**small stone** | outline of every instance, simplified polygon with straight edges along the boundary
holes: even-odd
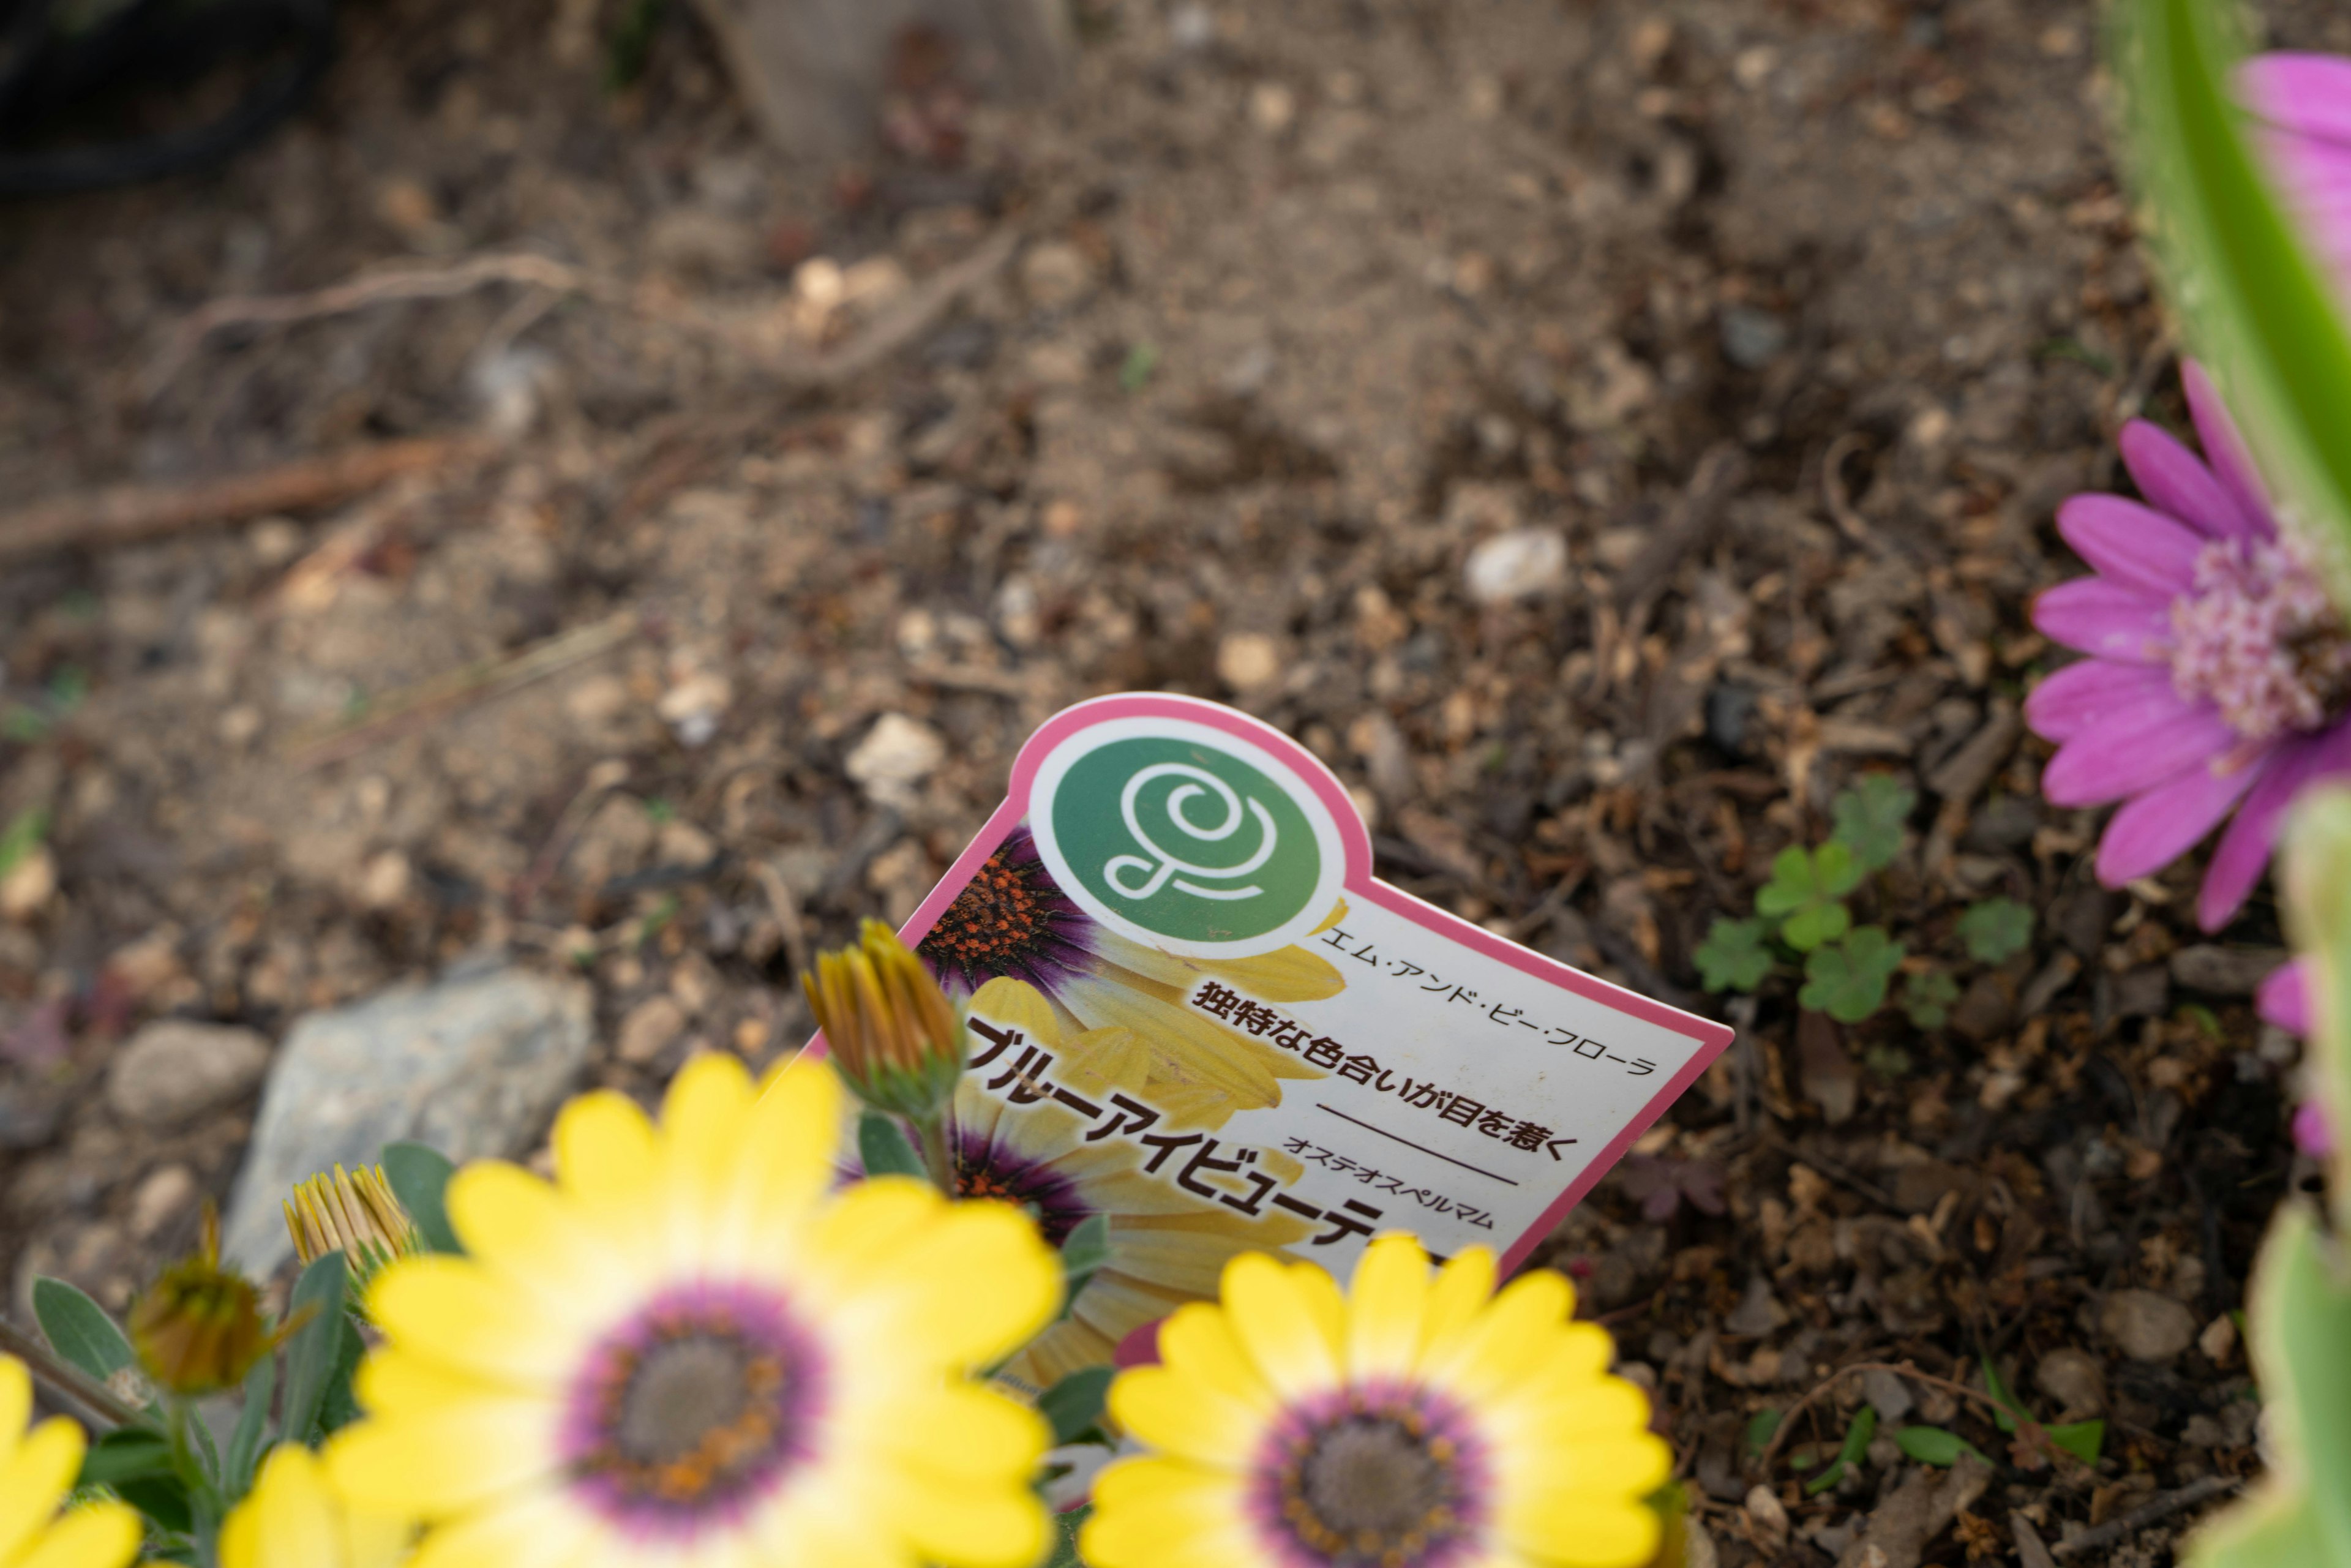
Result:
[[[132,1197],[128,1224],[131,1235],[141,1242],[152,1239],[184,1210],[196,1196],[197,1186],[193,1173],[186,1165],[173,1164],[158,1168],[142,1180]]]
[[[388,1141],[420,1140],[456,1161],[517,1155],[527,1151],[587,1062],[591,1048],[590,992],[585,984],[503,968],[468,967],[431,983],[398,986],[350,1005],[297,1019],[268,1075],[252,1138],[224,1223],[224,1252],[230,1260],[256,1278],[268,1278],[292,1253],[279,1206],[293,1183],[334,1166],[375,1163]]]
[[[617,1049],[622,1059],[639,1065],[652,1061],[685,1030],[687,1019],[679,1003],[669,995],[658,995],[643,1001],[631,1009],[620,1027]]]
[[[1252,87],[1249,100],[1249,118],[1258,130],[1269,135],[1280,135],[1295,121],[1297,107],[1295,93],[1287,86],[1279,82],[1262,81]]]
[[[2142,1362],[2158,1363],[2169,1361],[2186,1350],[2195,1341],[2198,1327],[2189,1308],[2169,1297],[2145,1289],[2127,1289],[2108,1295],[2099,1312],[2101,1331],[2127,1356]]]
[[[1863,1394],[1876,1412],[1881,1424],[1889,1427],[1899,1423],[1914,1407],[1915,1402],[1907,1385],[1899,1375],[1883,1369],[1875,1369],[1863,1374],[1861,1385]]]
[[[2200,944],[2179,949],[2170,956],[2168,966],[2171,981],[2188,989],[2218,996],[2245,997],[2253,995],[2260,983],[2292,956],[2282,948],[2231,948],[2213,944]]]
[[[664,693],[656,705],[656,713],[671,726],[680,743],[689,748],[700,747],[713,738],[733,698],[732,683],[723,674],[699,671],[684,677]]]
[[[902,804],[910,800],[913,787],[935,770],[946,756],[945,742],[936,731],[927,725],[900,713],[884,714],[847,758],[844,766],[849,777],[864,788],[870,798],[882,804]]]
[[[1720,312],[1719,329],[1724,356],[1739,368],[1750,371],[1761,369],[1786,350],[1790,336],[1789,327],[1781,317],[1748,305],[1730,305]]]
[[[1061,310],[1074,305],[1091,290],[1094,282],[1093,267],[1083,251],[1063,241],[1044,241],[1031,246],[1021,260],[1020,276],[1023,290],[1031,304],[1041,310]]]
[[[26,921],[40,912],[55,895],[57,886],[57,862],[47,845],[37,845],[22,856],[0,881],[0,915],[13,921]]]
[[[1279,644],[1269,635],[1254,632],[1235,632],[1223,637],[1217,650],[1216,666],[1218,676],[1235,691],[1245,694],[1259,690],[1272,684],[1280,674],[1280,653]]]
[[[2190,1416],[2184,1425],[2179,1440],[2186,1447],[2201,1449],[2212,1449],[2230,1446],[2230,1435],[2227,1428],[2210,1416],[2200,1413]]]
[[[1745,1499],[1744,1506],[1754,1539],[1769,1556],[1775,1557],[1787,1543],[1790,1518],[1775,1492],[1769,1486],[1759,1484],[1751,1489]]]
[[[412,868],[408,855],[398,849],[385,849],[370,857],[361,869],[357,892],[361,906],[372,911],[385,911],[395,907],[406,900],[412,884]]]
[[[1752,1277],[1740,1305],[1723,1320],[1723,1328],[1727,1333],[1746,1337],[1762,1337],[1789,1322],[1789,1313],[1772,1293],[1765,1278],[1760,1274]]]
[[[2234,1321],[2224,1312],[2211,1320],[2199,1333],[2197,1343],[2198,1348],[2206,1358],[2218,1365],[2225,1365],[2235,1349],[2238,1335]]]
[[[2045,1354],[2035,1365],[2033,1376],[2036,1386],[2060,1406],[2062,1419],[2081,1419],[2100,1414],[2105,1407],[2105,1385],[2103,1362],[2096,1355],[2077,1347],[2061,1347]]]
[[[144,1025],[113,1060],[105,1091],[110,1107],[125,1119],[145,1126],[172,1125],[241,1097],[261,1080],[270,1062],[270,1051],[265,1037],[248,1029],[167,1018]]]
[[[1558,591],[1567,581],[1568,552],[1565,538],[1558,529],[1528,528],[1514,529],[1483,540],[1470,552],[1464,568],[1466,588],[1472,601],[1488,606],[1537,597]]]

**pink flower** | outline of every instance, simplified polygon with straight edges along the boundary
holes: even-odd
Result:
[[[2256,1014],[2264,1021],[2298,1037],[2307,1038],[2311,1031],[2311,1003],[2309,990],[2310,958],[2300,956],[2278,967],[2262,979],[2255,993]]]
[[[2300,541],[2281,534],[2242,442],[2199,365],[2186,362],[2182,379],[2204,459],[2151,423],[2134,420],[2120,435],[2121,455],[2146,501],[2098,494],[2074,496],[2058,510],[2059,531],[2096,572],[2043,592],[2033,608],[2034,625],[2053,641],[2092,655],[2044,679],[2025,703],[2027,723],[2060,747],[2043,775],[2043,794],[2061,807],[2122,801],[2098,844],[2096,874],[2116,886],[2167,865],[2235,812],[2209,864],[2197,910],[2202,926],[2217,930],[2241,904],[2267,864],[2286,808],[2298,789],[2317,777],[2351,771],[2351,639]]]
[[[2351,278],[2351,59],[2316,54],[2273,53],[2254,57],[2241,68],[2240,86],[2262,128],[2259,140],[2270,152],[2274,168],[2297,214],[2309,225],[2321,259],[2343,277]]]

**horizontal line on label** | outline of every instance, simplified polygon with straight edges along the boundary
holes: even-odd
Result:
[[[1520,1183],[1426,1147],[1317,1102],[1317,1108],[1364,1129],[1431,1156],[1515,1187]]]

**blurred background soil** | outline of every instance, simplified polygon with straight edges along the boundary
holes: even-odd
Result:
[[[1903,1474],[1887,1452],[1780,1521],[1747,1509],[1746,1423],[1860,1359],[1970,1381],[1988,1353],[2040,1414],[2109,1419],[2095,1473],[2025,1454],[1925,1557],[2006,1555],[2012,1509],[2053,1541],[2204,1478],[2250,1470],[2255,1405],[2230,1319],[2262,1220],[2297,1176],[2281,1125],[2296,1046],[2255,1024],[2248,997],[2280,941],[2267,895],[2215,944],[2192,928],[2197,860],[2116,894],[2088,876],[2095,815],[2044,807],[2018,700],[2060,657],[2029,629],[2030,595],[2074,571],[2051,513],[2073,489],[2123,485],[2111,437],[2136,413],[2184,429],[2175,364],[2106,143],[2096,15],[2071,0],[1301,0],[1282,6],[1083,0],[1071,89],[1047,105],[979,102],[948,49],[909,44],[872,159],[815,174],[772,160],[683,6],[381,0],[348,9],[342,59],[296,121],[214,175],[0,213],[0,497],[59,504],[118,480],[183,487],[395,440],[436,442],[381,484],[314,486],[231,525],[15,560],[0,577],[0,820],[25,824],[0,883],[0,1258],[15,1311],[35,1273],[61,1273],[115,1307],[232,1192],[272,1060],[298,1019],[405,985],[505,965],[589,1019],[562,1080],[650,1095],[695,1051],[770,1061],[809,1032],[796,970],[864,915],[905,916],[999,798],[1018,743],[1061,705],[1137,686],[1227,700],[1299,736],[1352,786],[1395,882],[1575,965],[1741,1026],[1742,1040],[1549,1248],[1657,1396],[1722,1562],[1835,1560]],[[2002,894],[2037,912],[2026,952],[1970,969],[1947,1026],[1799,1024],[1783,981],[1748,1002],[1700,995],[1690,950],[1865,771],[1918,789],[1908,846],[1862,911],[1946,960],[1965,904]],[[1980,1405],[1890,1376],[1866,1395],[2009,1456]],[[2273,8],[2276,40],[2351,50],[2351,16],[2316,2]],[[1790,1442],[1836,1441],[1864,1387],[1848,1379],[1798,1416]],[[553,1101],[509,1108],[483,1139],[531,1156]],[[2084,1559],[2168,1562],[2168,1526]]]

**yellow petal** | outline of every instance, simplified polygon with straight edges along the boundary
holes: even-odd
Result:
[[[1060,1049],[1062,1032],[1050,1002],[1033,985],[1008,977],[999,977],[987,981],[974,993],[967,1010],[1002,1027],[1015,1029],[1047,1049]]]
[[[858,1183],[820,1210],[810,1232],[806,1265],[812,1284],[838,1298],[862,1288],[870,1273],[890,1262],[946,1204],[940,1195],[925,1182],[908,1176],[884,1176]]]
[[[139,1515],[127,1505],[113,1501],[102,1501],[74,1509],[52,1525],[29,1552],[15,1559],[12,1568],[125,1568],[138,1553],[142,1535]]]
[[[398,1260],[378,1277],[368,1291],[368,1312],[392,1343],[491,1380],[541,1385],[569,1377],[580,1353],[576,1335],[550,1332],[531,1297],[517,1294],[487,1270],[467,1259],[434,1253]]]
[[[1658,1516],[1629,1494],[1594,1492],[1567,1488],[1536,1488],[1512,1497],[1499,1522],[1500,1535],[1510,1544],[1533,1557],[1575,1568],[1637,1568],[1656,1555],[1660,1531]]]
[[[1058,1260],[1023,1212],[1000,1202],[967,1202],[943,1208],[935,1220],[902,1240],[894,1253],[872,1269],[861,1289],[866,1329],[883,1328],[931,1364],[970,1364],[993,1360],[1015,1349],[1052,1318],[1061,1302],[1062,1281]]]
[[[1202,1302],[1181,1307],[1162,1323],[1157,1339],[1162,1364],[1207,1391],[1263,1416],[1278,1406],[1273,1386],[1260,1375],[1233,1327],[1229,1312],[1217,1305]]]
[[[884,1440],[888,1448],[908,1462],[959,1486],[985,1482],[1023,1482],[1050,1442],[1050,1427],[1039,1413],[982,1385],[960,1383],[893,1400]]]
[[[1465,1248],[1440,1268],[1432,1285],[1427,1304],[1421,1360],[1424,1368],[1442,1361],[1451,1354],[1456,1339],[1474,1323],[1493,1292],[1496,1270],[1493,1252],[1480,1245]]]
[[[876,1527],[876,1516],[862,1507],[869,1489],[831,1487],[820,1475],[797,1490],[784,1505],[767,1511],[758,1525],[762,1564],[810,1564],[823,1568],[917,1568],[910,1550],[895,1531]]]
[[[892,1479],[884,1517],[927,1561],[951,1568],[1030,1568],[1043,1557],[1051,1526],[1041,1500],[1021,1484],[957,1487],[933,1477],[904,1474]]]
[[[432,1360],[429,1355],[386,1344],[368,1353],[354,1376],[353,1392],[362,1409],[373,1415],[387,1416],[429,1411],[459,1400],[499,1397],[533,1392],[508,1383],[502,1383]]]
[[[1230,1325],[1259,1373],[1280,1395],[1292,1399],[1328,1390],[1339,1378],[1336,1338],[1300,1279],[1268,1254],[1253,1253],[1236,1258],[1224,1272],[1223,1295]]]
[[[1672,1449],[1648,1429],[1618,1427],[1601,1436],[1566,1442],[1503,1443],[1503,1495],[1528,1500],[1567,1492],[1632,1500],[1645,1497],[1665,1482],[1672,1469]]]
[[[465,1517],[435,1526],[426,1533],[406,1568],[617,1568],[630,1558],[623,1545],[611,1539],[599,1518],[564,1492],[552,1487],[531,1490]]]
[[[658,1179],[657,1145],[653,1125],[634,1102],[613,1091],[600,1090],[577,1097],[566,1104],[556,1119],[551,1135],[559,1182],[565,1191],[586,1203],[625,1209],[643,1204]]]
[[[1408,1377],[1416,1366],[1430,1290],[1427,1259],[1416,1239],[1409,1235],[1385,1235],[1373,1240],[1355,1268],[1348,1304],[1347,1368],[1354,1380]]]
[[[51,1516],[79,1469],[86,1446],[81,1429],[67,1417],[56,1416],[40,1424],[26,1434],[0,1471],[0,1563],[11,1563],[15,1552],[32,1538]]]
[[[409,1511],[434,1520],[460,1512],[556,1473],[559,1463],[555,1438],[556,1411],[544,1402],[523,1400],[468,1400],[428,1412],[366,1419],[340,1432],[326,1458],[336,1490],[360,1507],[383,1513]]]
[[[248,1532],[254,1552],[243,1568],[340,1568],[343,1548],[339,1513],[318,1460],[305,1447],[286,1443],[274,1449],[262,1463],[252,1490],[235,1512],[249,1516]]]
[[[799,1218],[824,1193],[831,1179],[844,1097],[835,1072],[823,1061],[806,1061],[773,1082],[753,1106],[746,1131],[738,1182],[756,1197],[756,1202],[768,1216]]]
[[[1260,1410],[1164,1365],[1134,1368],[1120,1375],[1111,1387],[1108,1406],[1111,1416],[1132,1435],[1156,1448],[1205,1466],[1238,1469],[1244,1465],[1261,1440],[1265,1419]]]
[[[1505,1391],[1534,1371],[1541,1353],[1551,1348],[1572,1304],[1572,1294],[1563,1278],[1549,1270],[1535,1270],[1509,1283],[1468,1327],[1453,1337],[1447,1353],[1425,1364],[1429,1376],[1448,1385],[1472,1405]]]
[[[1217,960],[1206,966],[1245,993],[1264,1001],[1278,1004],[1323,999],[1337,995],[1346,988],[1342,971],[1310,946],[1291,946],[1269,954],[1244,958]]]
[[[733,1177],[753,1099],[748,1071],[740,1060],[724,1052],[707,1052],[688,1061],[673,1079],[664,1101],[661,1118],[660,1147],[672,1205],[669,1214],[673,1256],[696,1261],[720,1208],[732,1195]]]
[[[1092,1568],[1251,1568],[1274,1560],[1246,1525],[1239,1508],[1239,1482],[1233,1477],[1169,1459],[1136,1458],[1114,1462],[1096,1479],[1093,1513],[1081,1531],[1079,1554]]]
[[[590,1211],[521,1167],[501,1161],[480,1161],[466,1166],[453,1176],[444,1192],[449,1217],[471,1260],[496,1273],[506,1288],[529,1295],[540,1311],[571,1322],[591,1322],[605,1315],[605,1303],[632,1292],[643,1277],[644,1243],[610,1207]]]
[[[30,1374],[23,1363],[12,1357],[0,1354],[0,1469],[5,1469],[26,1431],[31,1415],[33,1392]]]
[[[1648,1400],[1643,1390],[1623,1378],[1595,1379],[1572,1396],[1509,1405],[1491,1399],[1483,1402],[1487,1423],[1498,1442],[1541,1446],[1616,1439],[1646,1428],[1649,1416]]]

